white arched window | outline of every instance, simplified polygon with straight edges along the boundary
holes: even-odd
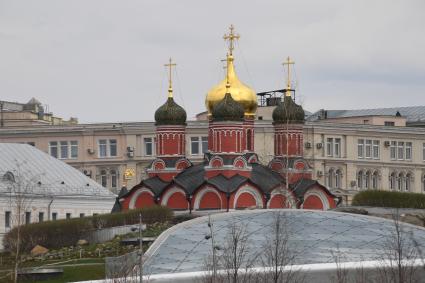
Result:
[[[400,191],[402,191],[404,187],[404,175],[403,173],[399,173],[397,181],[397,189]]]
[[[334,169],[329,169],[328,174],[328,187],[333,188],[334,188],[334,184],[333,182],[335,173],[333,172],[335,172]]]
[[[335,188],[341,188],[341,186],[342,172],[339,168],[337,171],[336,169],[335,176]]]
[[[371,172],[369,171],[367,171],[364,178],[364,186],[366,189],[370,189],[370,188]]]
[[[374,190],[378,189],[378,179],[379,175],[378,171],[375,171],[372,175],[372,189],[374,189]]]
[[[396,173],[394,172],[392,172],[389,178],[390,188],[391,190],[395,190],[396,186]]]
[[[361,189],[364,187],[364,175],[363,171],[358,171],[357,176],[357,186],[360,190]]]
[[[107,187],[107,171],[104,169],[103,168],[100,172],[100,182],[103,187]]]
[[[410,191],[411,189],[411,185],[412,177],[410,173],[407,173],[404,180],[405,182],[404,187],[405,191]]]
[[[111,169],[113,170],[110,170],[111,184],[111,188],[117,188],[118,184],[117,183],[117,171],[115,169]]]

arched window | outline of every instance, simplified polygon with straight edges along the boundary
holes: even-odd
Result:
[[[394,172],[392,172],[389,178],[390,188],[391,190],[395,190],[396,184],[396,173]]]
[[[337,171],[336,169],[335,176],[335,188],[341,188],[341,186],[342,172],[339,168]]]
[[[400,191],[402,191],[404,186],[404,175],[403,173],[399,173],[397,181],[397,189]]]
[[[378,171],[375,171],[372,175],[372,189],[377,190],[378,188],[378,178],[379,176]]]
[[[117,171],[115,169],[111,169],[113,170],[110,170],[111,182],[111,188],[117,188]]]
[[[329,169],[328,174],[328,187],[333,188],[334,188],[334,183],[333,183],[335,172],[334,174],[334,169]]]
[[[412,177],[410,173],[407,173],[405,177],[405,183],[404,187],[405,191],[410,191],[411,189],[411,181]]]
[[[364,178],[363,171],[358,171],[357,176],[357,187],[360,189],[362,189],[364,184],[363,179],[364,181]]]
[[[371,172],[369,171],[367,171],[365,175],[364,182],[364,186],[366,189],[370,189],[370,188]]]
[[[252,132],[249,128],[247,131],[247,150],[251,151],[252,150],[251,145],[252,147]]]
[[[107,187],[107,173],[105,169],[102,169],[100,172],[100,182],[103,187]]]
[[[2,181],[9,182],[15,182],[15,178],[13,173],[9,171],[4,174],[2,179],[4,180]]]

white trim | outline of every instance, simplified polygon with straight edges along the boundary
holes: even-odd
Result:
[[[148,193],[153,197],[154,197],[154,195],[151,190],[147,189],[149,188],[142,187],[135,192],[131,198],[129,205],[129,209],[133,209],[137,208],[135,206],[137,199],[143,192],[147,192]]]
[[[324,192],[318,189],[310,189],[312,190],[308,190],[306,194],[304,196],[304,201],[302,205],[301,204],[301,208],[304,208],[304,203],[306,199],[310,196],[314,196],[318,197],[321,201],[323,205],[323,210],[328,210],[329,208],[329,202],[324,193]]]
[[[255,189],[249,185],[244,185],[238,189],[235,195],[233,203],[233,208],[236,209],[236,207],[237,201],[241,194],[246,193],[248,193],[253,196],[255,201],[256,201],[256,207],[259,208],[263,208],[263,203],[261,194]]]
[[[290,207],[288,208],[296,208],[296,200],[293,195],[287,188],[283,187],[280,187],[276,188],[271,192],[269,201],[267,203],[267,207],[269,210],[271,201],[275,195],[282,195],[284,198],[289,199]],[[284,191],[288,192],[287,193],[287,195],[285,195]]]
[[[186,194],[184,190],[178,187],[175,186],[170,189],[166,191],[166,192],[162,197],[161,201],[161,205],[165,206],[169,206],[167,204],[169,199],[173,194],[178,192],[183,194],[183,195],[186,199]],[[189,209],[189,206],[187,202],[186,201],[187,209]]]
[[[193,209],[196,210],[200,209],[199,208],[200,202],[202,199],[202,198],[206,193],[211,192],[215,193],[219,198],[220,200],[220,208],[218,209],[222,209],[222,206],[223,202],[221,196],[217,191],[217,190],[211,187],[207,187],[202,189],[196,194],[196,196]]]

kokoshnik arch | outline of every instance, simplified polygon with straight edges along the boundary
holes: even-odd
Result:
[[[113,210],[126,210],[150,206],[157,204],[167,206],[176,210],[225,210],[249,208],[284,208],[327,209],[336,207],[336,197],[322,185],[312,179],[312,169],[303,157],[303,137],[304,109],[293,101],[289,71],[292,63],[289,58],[284,64],[288,66],[288,80],[283,101],[278,104],[273,112],[274,138],[274,159],[266,166],[260,163],[254,149],[254,120],[257,107],[256,92],[239,80],[235,72],[233,51],[235,42],[239,37],[230,26],[230,32],[223,38],[229,42],[227,57],[227,73],[225,79],[209,91],[206,98],[209,121],[208,134],[208,149],[201,164],[192,164],[185,156],[186,111],[174,101],[171,75],[172,61],[167,65],[170,69],[168,100],[155,111],[156,131],[156,158],[146,169],[149,177],[128,191],[121,191]]]

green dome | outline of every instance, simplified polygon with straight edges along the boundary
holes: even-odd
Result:
[[[169,97],[165,103],[157,109],[155,113],[155,117],[156,125],[185,125],[186,123],[186,117],[187,119],[186,111],[174,101],[172,97]]]
[[[274,110],[272,114],[273,119],[274,123],[304,123],[304,119],[305,115],[303,108],[299,105],[296,104],[293,100],[291,96],[285,96],[284,101],[279,103]]]
[[[243,121],[244,115],[244,109],[242,105],[233,99],[230,93],[226,93],[223,99],[213,107],[212,113],[212,117],[214,121]]]

